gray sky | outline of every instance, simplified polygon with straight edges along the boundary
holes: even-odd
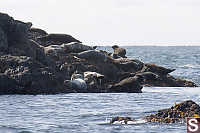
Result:
[[[110,45],[114,44],[123,45],[162,45],[191,45],[191,44],[195,45],[200,44],[200,0],[2,0],[0,3],[0,11],[7,13],[17,19],[32,22],[34,27],[42,28],[49,33],[64,33],[69,34],[86,43],[96,45]]]

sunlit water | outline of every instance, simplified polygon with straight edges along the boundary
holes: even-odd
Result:
[[[118,94],[114,93],[100,94],[70,94],[48,95],[39,95],[35,96],[31,95],[6,95],[0,96],[0,133],[75,133],[126,133],[130,132],[139,133],[182,133],[186,132],[186,127],[185,123],[169,124],[147,123],[143,122],[132,125],[115,125],[101,124],[106,123],[106,119],[110,119],[116,116],[128,116],[137,119],[143,118],[145,116],[155,112],[160,109],[171,107],[175,103],[190,99],[200,104],[200,88],[161,88],[157,87],[153,88],[143,88],[143,93],[139,94],[124,93]],[[171,75],[184,77],[194,81],[199,84],[199,61],[198,59],[200,47],[177,47],[179,48],[171,47],[150,47],[146,48],[142,47],[130,47],[128,51],[128,56],[135,58],[139,58],[143,61],[178,69]]]

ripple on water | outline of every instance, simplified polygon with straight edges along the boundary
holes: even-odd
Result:
[[[132,131],[141,133],[150,132],[159,132],[168,133],[169,131],[173,133],[181,132],[185,132],[185,124],[159,124],[147,123],[131,125],[100,125],[97,123],[105,122],[106,120],[116,116],[129,116],[138,119],[150,114],[160,109],[171,107],[175,102],[177,103],[186,100],[191,99],[200,104],[200,95],[199,97],[200,88],[152,88],[146,87],[142,90],[145,92],[139,94],[123,93],[119,94],[115,93],[109,94],[104,93],[100,94],[72,94],[48,95],[28,96],[24,95],[0,96],[0,126],[0,130],[4,131],[9,130],[13,132],[18,132],[23,131],[40,133],[45,132],[57,133],[60,132],[86,132],[107,133],[118,132],[123,133]]]

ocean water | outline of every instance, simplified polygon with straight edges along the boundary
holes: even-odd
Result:
[[[119,94],[115,93],[109,93],[105,94],[101,93],[93,94],[85,94],[81,93],[77,94],[41,95],[32,96],[34,95],[4,95],[0,96],[0,133],[80,133],[125,133],[129,132],[138,133],[186,133],[186,127],[185,123],[167,124],[151,123],[147,123],[139,120],[145,116],[156,112],[157,110],[170,107],[176,103],[186,100],[192,100],[199,104],[200,104],[200,88],[169,87],[143,87],[143,93],[139,94],[123,93]],[[133,58],[138,58],[144,62],[153,63],[171,68],[176,68],[176,71],[172,73],[172,75],[188,79],[194,81],[199,85],[200,81],[199,76],[200,64],[199,59],[200,47],[127,47],[127,56]],[[127,116],[132,117],[138,120],[138,123],[131,125],[110,125],[106,124],[106,121],[116,116]],[[112,50],[108,47],[100,47],[104,50]]]

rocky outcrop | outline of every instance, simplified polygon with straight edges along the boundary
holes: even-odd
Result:
[[[157,122],[172,123],[176,122],[185,121],[186,117],[199,117],[200,115],[200,106],[193,101],[192,100],[188,100],[183,102],[182,102],[178,104],[174,103],[176,104],[170,108],[160,110],[156,113],[145,117],[145,119],[149,122]]]
[[[150,116],[145,116],[144,118],[140,118],[140,120],[142,120],[145,122],[149,122],[166,123],[184,122],[185,122],[186,118],[189,117],[200,117],[200,107],[198,104],[191,100],[186,100],[188,101],[184,101],[178,104],[174,103],[176,104],[170,108],[164,109],[158,111],[154,114],[148,115]],[[137,120],[133,118],[129,117],[122,117],[116,116],[118,117],[113,117],[111,121],[110,120],[110,124],[132,124],[137,123]]]
[[[14,93],[21,94],[51,94],[65,92],[65,90],[63,90],[62,82],[64,82],[62,80],[55,71],[51,69],[46,67],[40,63],[34,60],[30,57],[22,56],[14,56],[6,55],[0,57],[0,64],[1,68],[0,68],[2,79],[3,80],[5,80],[5,78],[9,79],[8,82],[10,83],[14,83],[13,86],[18,86],[16,87],[11,87],[9,86],[13,84],[6,85],[2,85],[5,87],[0,88],[0,94],[11,94],[16,94]],[[11,90],[7,92],[6,90]]]
[[[98,93],[113,92],[117,93],[119,92],[142,93],[142,86],[161,86],[165,87],[170,86],[197,86],[193,82],[181,79],[175,78],[168,73],[175,71],[174,70],[151,64],[146,64],[136,59],[125,58],[126,50],[122,48],[114,48],[116,56],[120,56],[116,59],[106,51],[98,50],[94,47],[85,45],[78,40],[71,36],[66,34],[50,34],[43,30],[38,28],[32,28],[32,23],[27,23],[14,19],[6,14],[0,13],[0,90],[0,94],[47,94],[64,93],[81,92]],[[85,76],[82,80],[71,79],[71,77],[76,71]],[[85,83],[87,87],[81,87],[85,86]]]

